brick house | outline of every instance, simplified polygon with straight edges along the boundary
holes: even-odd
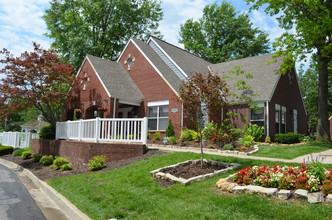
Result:
[[[254,74],[252,79],[247,80],[247,84],[251,87],[252,92],[259,94],[253,98],[259,109],[251,109],[243,105],[232,106],[232,110],[247,118],[247,122],[258,124],[265,127],[265,134],[272,136],[276,133],[294,132],[299,133],[306,133],[306,114],[295,71],[291,71],[288,75],[275,75],[281,64],[281,58],[269,65],[265,63],[272,59],[271,54],[215,64],[210,63],[180,48],[154,37],[150,37],[149,41],[145,42],[135,39],[130,39],[116,62],[88,55],[84,60],[76,76],[78,87],[70,90],[71,101],[66,104],[62,120],[74,120],[75,110],[83,112],[76,117],[87,119],[99,116],[113,118],[148,117],[148,125],[150,132],[159,131],[164,132],[168,123],[168,119],[172,119],[177,136],[179,136],[180,130],[187,126],[183,116],[183,110],[181,104],[176,100],[182,80],[197,72],[201,73],[212,71],[224,75],[236,66],[241,66],[244,71]],[[233,125],[242,129],[243,121],[235,120]],[[232,86],[233,81],[229,79],[227,83]],[[102,111],[98,111],[102,107]]]

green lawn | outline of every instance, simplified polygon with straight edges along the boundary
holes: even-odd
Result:
[[[224,174],[202,182],[194,183],[186,187],[179,184],[166,188],[160,188],[159,184],[155,182],[149,172],[155,169],[190,159],[198,159],[200,155],[192,153],[171,153],[167,154],[154,156],[120,169],[104,172],[99,172],[48,180],[47,182],[93,219],[123,218],[128,219],[242,219],[318,219],[331,219],[332,215],[332,207],[324,205],[311,205],[304,201],[285,202],[274,199],[270,199],[255,195],[225,195],[218,192],[215,183],[220,177],[225,177],[230,174]],[[206,155],[204,158],[227,162],[234,162],[242,164],[242,167],[265,164],[272,165],[276,163],[265,161],[259,161],[229,157],[225,157]],[[278,163],[283,166],[286,163]]]
[[[254,156],[263,157],[277,158],[288,159],[292,159],[308,154],[315,153],[331,149],[332,145],[331,144],[323,143],[318,143],[314,142],[309,144],[284,146],[280,145],[264,146],[259,146],[259,150],[258,152],[254,154]]]

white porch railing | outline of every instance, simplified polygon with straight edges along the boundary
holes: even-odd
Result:
[[[147,118],[94,118],[96,119],[79,120],[75,121],[57,122],[56,129],[56,139],[75,140],[82,141],[105,142],[140,142],[146,145],[147,141]]]
[[[31,139],[34,138],[38,138],[38,134],[37,133],[23,132],[0,132],[0,144],[4,146],[11,146],[15,148],[24,148],[30,145],[31,143]]]

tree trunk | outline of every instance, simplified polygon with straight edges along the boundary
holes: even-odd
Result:
[[[316,141],[325,142],[330,142],[330,133],[328,117],[328,60],[323,57],[319,48],[317,54],[318,72],[319,76],[318,97],[318,115],[317,134]]]

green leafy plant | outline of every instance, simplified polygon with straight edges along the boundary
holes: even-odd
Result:
[[[307,168],[309,172],[318,178],[321,183],[322,181],[327,179],[326,168],[325,170],[324,164],[323,164],[320,162],[314,162],[307,164]]]
[[[265,143],[271,143],[271,139],[270,136],[266,136],[265,139]]]
[[[9,154],[13,153],[13,150],[14,148],[10,146],[0,146],[0,156],[3,155]]]
[[[94,171],[102,169],[105,166],[106,162],[106,156],[101,155],[99,156],[95,156],[90,160],[89,161],[88,166],[90,170]]]
[[[293,133],[289,132],[290,133],[282,134],[276,134],[275,137],[275,141],[278,143],[289,144],[300,143],[302,137],[303,139],[304,135],[302,134]]]
[[[72,164],[68,163],[69,164],[63,164],[60,168],[61,171],[68,170],[72,170]]]
[[[148,132],[147,135],[147,139],[150,140],[150,132]]]
[[[321,189],[322,193],[326,196],[329,194],[332,194],[332,179],[327,179],[329,180],[323,180],[322,183]]]
[[[246,147],[249,147],[253,145],[254,143],[254,137],[253,137],[250,135],[245,135],[242,139],[241,138],[239,142],[240,144],[241,145],[242,145]]]
[[[31,159],[31,161],[35,162],[39,162],[42,157],[42,155],[37,153],[36,154],[32,154]]]
[[[26,151],[30,151],[31,149],[31,148],[29,145],[28,147],[20,149],[14,151],[13,154],[15,156],[22,156],[22,153]]]
[[[169,140],[170,144],[174,144],[172,145],[177,144],[177,138],[175,136],[171,136],[170,138],[169,136]]]
[[[161,138],[161,133],[159,132],[155,132],[154,135],[153,139],[156,141],[159,141]]]
[[[55,139],[55,134],[56,130],[54,126],[52,125],[46,125],[48,126],[44,126],[40,129],[39,134],[40,139]]]
[[[46,155],[42,156],[42,157],[39,162],[42,164],[47,166],[52,165],[54,160],[52,155]]]
[[[59,168],[55,165],[53,164],[49,166],[49,168],[53,169],[57,169]]]
[[[246,125],[244,129],[244,136],[249,135],[253,137],[254,137],[254,141],[261,141],[263,132],[264,132],[264,128],[263,126],[259,126],[256,124],[248,124],[250,125]]]
[[[32,152],[30,151],[24,151],[21,156],[23,160],[24,159],[25,160],[31,158],[31,156]]]
[[[226,144],[223,146],[224,150],[234,150],[234,146],[231,144]]]
[[[192,141],[196,139],[196,140],[198,139],[199,141],[199,136],[198,132],[195,131],[190,129],[185,129],[181,130],[180,136],[180,140],[181,142]]]
[[[68,159],[67,159],[63,157],[55,157],[57,158],[53,161],[53,165],[55,165],[56,169],[60,169],[61,166],[65,164],[69,164],[69,163]]]
[[[303,143],[310,143],[315,141],[315,137],[313,136],[302,136],[304,137],[300,138],[300,142]]]
[[[174,126],[173,125],[171,119],[169,119],[168,122],[168,127],[166,129],[166,137],[171,137],[175,136]]]

